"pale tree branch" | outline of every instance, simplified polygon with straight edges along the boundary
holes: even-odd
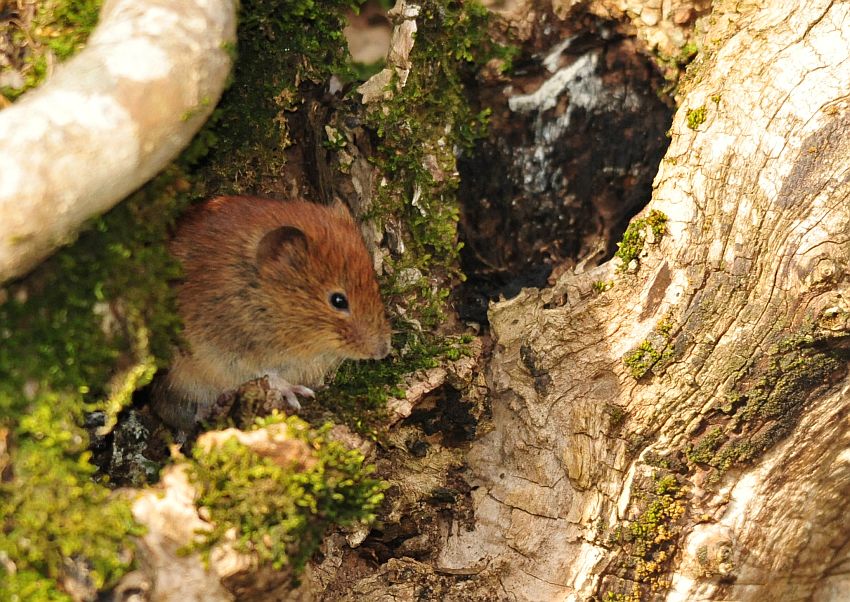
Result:
[[[108,0],[101,11],[100,20],[85,49],[58,69],[46,83],[0,114],[0,283],[25,273],[62,243],[72,240],[85,220],[102,213],[153,176],[180,152],[212,111],[224,87],[231,66],[236,25],[236,3],[232,0]]]

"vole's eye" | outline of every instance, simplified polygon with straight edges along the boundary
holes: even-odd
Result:
[[[347,297],[342,293],[337,292],[331,294],[329,300],[331,305],[336,309],[343,311],[349,309],[349,303]]]

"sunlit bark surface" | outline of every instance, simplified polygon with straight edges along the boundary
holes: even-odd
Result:
[[[487,370],[493,409],[493,430],[476,441],[468,455],[475,514],[474,529],[451,528],[437,562],[440,568],[498,577],[505,600],[585,599],[589,596],[679,600],[840,600],[850,595],[846,517],[850,494],[849,403],[845,348],[848,329],[850,110],[846,95],[850,85],[850,7],[847,3],[778,1],[745,8],[731,23],[717,6],[717,26],[706,35],[706,51],[695,67],[672,128],[672,142],[658,174],[650,207],[670,218],[659,241],[648,226],[643,254],[622,272],[614,261],[588,273],[565,275],[552,290],[530,291],[490,309],[496,351]]]

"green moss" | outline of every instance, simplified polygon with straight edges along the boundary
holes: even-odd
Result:
[[[628,269],[629,265],[633,260],[637,260],[644,247],[647,236],[647,230],[651,231],[655,244],[668,232],[666,226],[668,219],[663,212],[656,210],[651,210],[646,217],[633,220],[626,229],[622,241],[618,243],[618,249],[615,254],[621,261],[618,271],[622,272]]]
[[[714,460],[716,452],[719,448],[727,439],[726,435],[721,427],[715,427],[698,441],[695,445],[689,444],[685,451],[687,459],[691,462],[697,464],[708,464]]]
[[[651,367],[661,359],[661,352],[656,349],[650,341],[644,340],[633,350],[625,355],[623,361],[629,372],[636,380],[642,377],[651,369]]]
[[[334,73],[346,81],[353,73],[347,62],[347,46],[341,29],[345,26],[345,10],[361,3],[353,0],[243,0],[241,6],[236,53],[238,59],[232,75],[232,80],[213,116],[215,141],[204,168],[205,178],[215,191],[231,193],[255,193],[266,185],[269,174],[280,174],[286,161],[286,148],[292,144],[288,115],[299,108],[306,91],[325,82]]]
[[[413,65],[405,86],[395,90],[392,99],[378,103],[367,113],[367,125],[376,132],[379,142],[374,162],[386,178],[386,184],[378,188],[374,212],[376,216],[396,216],[405,226],[404,238],[405,252],[389,259],[389,276],[384,288],[391,305],[402,303],[426,331],[444,322],[444,309],[450,281],[462,278],[459,268],[458,255],[461,246],[457,238],[458,207],[457,202],[456,151],[470,148],[476,138],[483,136],[490,112],[472,110],[467,100],[464,81],[492,57],[510,57],[510,50],[492,43],[487,32],[489,13],[477,3],[428,0],[422,3],[416,39],[410,58]]]
[[[32,600],[42,602],[72,602],[72,597],[58,590],[55,583],[45,579],[40,573],[28,569],[11,574],[3,573],[0,582],[0,599],[7,600],[14,602]]]
[[[128,505],[109,496],[109,491],[92,480],[94,469],[88,462],[86,434],[78,426],[83,406],[78,396],[44,392],[31,401],[37,409],[22,419],[13,437],[14,479],[0,486],[0,514],[3,518],[0,533],[0,549],[17,570],[12,576],[0,568],[0,598],[5,600],[22,599],[64,599],[54,580],[67,569],[67,559],[83,561],[87,578],[97,588],[113,582],[129,567],[129,536],[141,533],[133,523]]]
[[[455,360],[468,352],[469,337],[430,337],[400,332],[393,337],[393,355],[380,362],[348,362],[342,366],[336,376],[332,387],[320,393],[318,400],[323,406],[332,410],[342,420],[360,433],[377,438],[383,421],[386,402],[391,397],[403,398],[405,394],[402,383],[405,376],[418,370],[436,367],[442,362]]]
[[[593,292],[597,294],[601,294],[611,289],[614,285],[614,281],[595,281],[592,285]]]
[[[473,77],[475,71],[492,58],[500,58],[508,65],[513,50],[492,43],[487,32],[489,13],[477,3],[428,0],[422,4],[415,43],[410,56],[412,69],[403,89],[394,84],[392,98],[370,105],[363,121],[378,138],[372,161],[384,178],[375,191],[374,202],[367,219],[384,220],[391,216],[403,229],[399,234],[404,251],[387,257],[381,288],[389,308],[399,309],[394,319],[393,355],[385,361],[344,365],[338,374],[332,389],[322,396],[322,403],[333,409],[358,431],[374,434],[373,429],[388,396],[404,396],[399,386],[407,373],[456,358],[466,351],[464,341],[434,333],[446,322],[446,306],[452,284],[464,278],[459,267],[458,219],[456,151],[471,148],[472,143],[485,132],[489,113],[470,108],[464,83]]]
[[[329,424],[315,430],[296,417],[284,419],[275,416],[261,422],[262,426],[284,421],[291,436],[306,443],[315,454],[316,464],[303,470],[290,466],[281,466],[271,459],[259,456],[233,438],[221,446],[207,451],[196,449],[190,474],[199,490],[198,505],[207,509],[215,527],[205,538],[202,547],[209,549],[231,529],[236,529],[236,545],[240,551],[256,553],[260,561],[269,563],[278,568],[289,565],[298,573],[317,548],[326,530],[331,524],[350,525],[357,523],[369,524],[374,518],[374,512],[382,500],[386,485],[370,476],[374,468],[365,465],[363,456],[328,438]]]
[[[688,110],[686,114],[687,125],[689,129],[697,130],[700,125],[706,121],[707,111],[705,105],[697,108]]]
[[[609,416],[611,428],[614,429],[618,428],[623,425],[628,417],[627,412],[620,406],[608,403],[604,407],[604,412]]]
[[[131,400],[133,390],[149,382],[157,366],[164,365],[177,325],[167,279],[179,273],[163,246],[169,222],[181,204],[167,174],[105,216],[96,219],[75,244],[60,251],[23,282],[11,287],[9,300],[0,307],[0,428],[8,428],[12,436],[10,480],[0,484],[0,515],[5,516],[0,546],[23,575],[42,575],[43,584],[27,577],[27,588],[54,590],[69,557],[88,565],[90,580],[97,586],[111,583],[129,566],[128,536],[136,532],[126,502],[108,497],[109,490],[92,480],[94,469],[88,462],[88,436],[81,427],[83,410],[104,409],[112,417]]]
[[[19,70],[25,80],[22,88],[4,88],[0,91],[8,100],[14,100],[29,89],[38,86],[44,79],[47,74],[47,55],[51,54],[60,61],[64,61],[82,48],[97,22],[102,0],[49,0],[45,2],[40,2],[33,21],[28,24],[22,24],[19,20],[15,22],[16,27],[26,26],[25,30],[17,30],[12,38],[25,55]]]
[[[660,50],[656,50],[653,57],[657,66],[665,78],[667,84],[659,91],[659,95],[663,98],[670,98],[680,91],[683,77],[683,72],[694,60],[699,50],[697,45],[694,41],[689,41],[682,46],[679,51],[671,54],[662,53]]]
[[[84,46],[85,42],[97,23],[102,0],[55,0],[41,3],[35,23],[35,27],[32,33],[50,48],[61,61],[70,57]]]

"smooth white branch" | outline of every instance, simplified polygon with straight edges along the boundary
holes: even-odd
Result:
[[[223,89],[232,63],[231,48],[235,41],[237,4],[232,0],[107,0],[101,10],[100,21],[83,51],[59,68],[44,85],[27,94],[0,115],[0,283],[25,273],[61,245],[73,239],[85,221],[104,212],[156,174],[185,147],[213,109]]]

